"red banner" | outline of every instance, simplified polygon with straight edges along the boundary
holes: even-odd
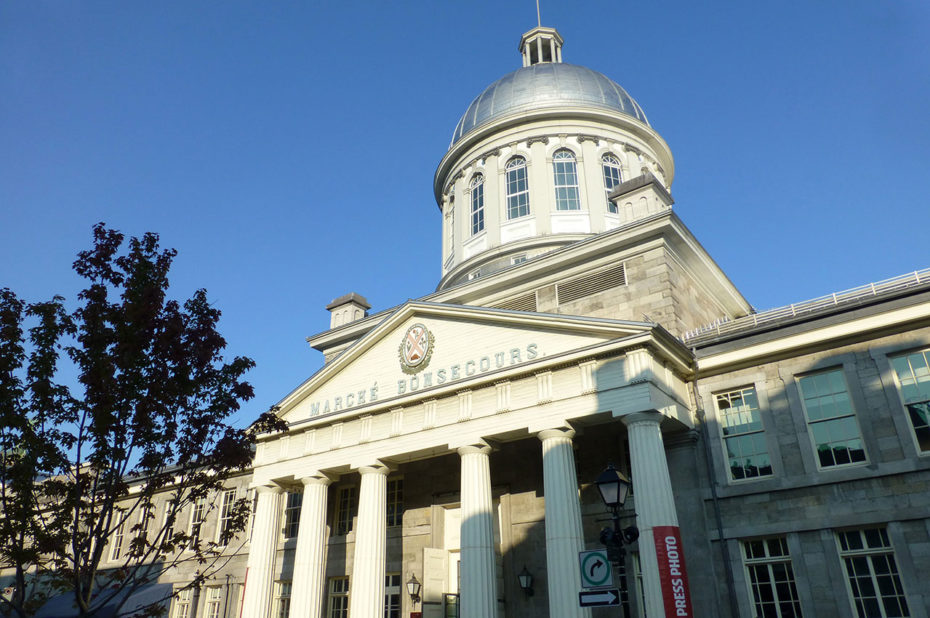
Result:
[[[660,579],[663,596],[666,617],[679,617],[694,618],[693,610],[690,596],[679,527],[675,526],[655,526],[653,530]]]

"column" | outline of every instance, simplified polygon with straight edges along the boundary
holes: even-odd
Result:
[[[462,517],[460,541],[461,577],[460,604],[460,618],[493,618],[497,613],[496,568],[493,531],[493,511],[489,464],[490,447],[485,444],[458,448],[461,459],[461,505]]]
[[[323,601],[325,597],[326,513],[328,487],[332,481],[325,477],[309,477],[301,479],[304,486],[296,548],[295,552],[290,615],[296,618],[318,617],[322,615]]]
[[[582,525],[572,444],[574,430],[554,429],[540,432],[538,436],[542,443],[544,484],[546,546],[549,604],[549,616],[584,618],[591,616],[589,609],[579,607],[578,594],[582,587],[578,565],[578,553],[584,549]]]
[[[654,526],[678,526],[677,516],[660,426],[664,418],[661,413],[650,411],[624,416],[622,420],[627,427],[632,469],[632,479],[635,495],[635,507],[637,514],[637,526],[640,532],[639,545],[646,611],[650,618],[666,618],[653,533]]]
[[[258,494],[248,559],[242,612],[242,616],[252,616],[258,618],[270,615],[273,579],[278,537],[280,533],[280,487],[261,486],[256,489]]]
[[[361,480],[359,496],[359,507],[355,539],[355,550],[352,577],[350,584],[350,618],[383,618],[385,565],[386,557],[386,501],[388,468],[383,466],[367,466],[359,469]]]

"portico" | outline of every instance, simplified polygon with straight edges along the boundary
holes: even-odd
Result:
[[[400,308],[282,402],[281,413],[292,427],[287,433],[264,437],[257,450],[253,482],[258,498],[243,607],[250,616],[270,615],[273,585],[288,570],[292,579],[291,616],[320,616],[327,603],[327,553],[334,551],[332,488],[347,478],[358,483],[358,506],[351,547],[347,536],[341,560],[348,580],[349,614],[352,618],[383,618],[387,574],[389,533],[386,524],[386,486],[393,472],[458,464],[459,475],[443,477],[442,487],[430,482],[419,522],[404,525],[392,563],[400,565],[403,580],[414,574],[424,585],[423,616],[442,616],[444,595],[457,594],[461,617],[508,615],[507,609],[525,601],[505,593],[512,586],[501,572],[502,539],[522,536],[530,524],[518,523],[520,509],[511,504],[519,493],[490,462],[529,452],[528,439],[536,437],[530,468],[541,470],[544,506],[542,555],[533,555],[526,543],[519,553],[546,570],[545,596],[549,616],[589,616],[578,604],[580,581],[576,553],[599,543],[584,532],[573,442],[578,434],[608,431],[626,435],[636,494],[637,524],[647,537],[654,526],[677,525],[660,430],[688,430],[690,421],[686,384],[691,365],[687,352],[668,333],[651,324],[411,302]],[[639,544],[646,603],[650,616],[663,616],[662,592],[653,547]],[[283,490],[304,493],[294,554],[278,535]],[[591,454],[592,460],[622,456],[618,448]],[[447,572],[439,576],[435,564],[444,551]],[[663,465],[646,464],[658,457]]]

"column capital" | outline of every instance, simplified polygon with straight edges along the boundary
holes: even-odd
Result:
[[[374,464],[372,465],[362,466],[357,469],[360,475],[376,474],[387,475],[392,471],[391,467],[381,464]]]
[[[489,455],[493,449],[490,445],[479,443],[476,444],[460,447],[456,450],[460,456],[474,454],[480,454]]]
[[[320,484],[326,486],[330,485],[334,480],[333,478],[325,474],[320,473],[314,475],[306,476],[299,479],[304,487]]]
[[[666,417],[660,412],[653,410],[649,410],[626,415],[620,418],[627,427],[637,424],[641,424],[645,423],[659,425]]]
[[[283,492],[283,487],[276,485],[257,485],[252,487],[256,492],[258,494],[279,494]]]
[[[573,439],[576,434],[575,430],[567,427],[562,427],[560,428],[556,428],[543,430],[537,433],[537,437],[542,441],[554,438],[564,438],[569,440]]]

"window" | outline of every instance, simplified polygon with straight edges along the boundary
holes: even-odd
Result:
[[[403,479],[393,479],[387,481],[387,526],[397,526],[402,525],[403,510]]]
[[[515,265],[520,264],[527,261],[527,255],[525,254],[514,256],[510,258],[511,265]]]
[[[400,592],[401,590],[400,573],[390,573],[385,576],[384,618],[400,618],[401,601]]]
[[[225,545],[228,539],[224,538],[227,534],[232,521],[236,497],[236,489],[223,490],[222,496],[220,514],[217,529],[217,541],[221,544]]]
[[[837,533],[840,553],[845,569],[852,601],[859,618],[877,618],[906,617],[910,615],[895,561],[894,554],[885,527],[843,531]]]
[[[178,592],[176,597],[173,618],[190,618],[191,614],[192,598],[192,588],[188,588]]]
[[[743,542],[744,562],[748,576],[755,616],[762,618],[776,618],[801,617],[802,613],[786,540],[782,538],[770,538]]]
[[[527,180],[526,161],[523,157],[515,157],[508,162],[505,167],[506,173],[506,191],[507,219],[513,219],[524,216],[529,215],[529,196]]]
[[[334,534],[338,536],[346,535],[352,530],[354,517],[357,509],[357,490],[355,486],[339,488],[337,498],[334,530]]]
[[[222,590],[221,586],[211,586],[206,588],[206,593],[205,618],[221,618],[223,601]]]
[[[329,579],[329,605],[327,618],[348,618],[348,603],[349,581],[348,577],[335,577]]]
[[[274,588],[274,597],[273,601],[274,613],[274,618],[288,618],[290,609],[292,585],[292,581],[276,581]]]
[[[919,450],[923,452],[930,452],[930,350],[924,350],[897,357],[890,359],[898,381],[901,397],[917,440]]]
[[[829,371],[802,377],[798,381],[810,430],[821,468],[864,462],[866,458],[858,425],[841,369]]]
[[[602,166],[605,192],[608,196],[614,188],[622,182],[621,177],[621,164],[619,160],[615,155],[609,153],[602,156]],[[618,209],[616,205],[608,199],[607,202],[608,211],[612,213],[617,213]]]
[[[154,505],[150,502],[144,502],[140,507],[138,523],[136,527],[136,538],[147,541],[150,522],[154,514]]]
[[[484,230],[484,203],[483,186],[484,182],[482,174],[476,174],[473,178],[469,186],[471,197],[471,234],[474,235]]]
[[[190,528],[191,546],[199,543],[203,524],[205,517],[206,503],[204,498],[200,498],[193,504],[191,514]]]
[[[122,554],[124,538],[125,516],[123,512],[119,510],[115,510],[114,516],[117,520],[117,525],[114,530],[111,545],[110,560],[113,561],[119,560]]]
[[[284,534],[285,538],[294,538],[298,536],[299,523],[303,494],[300,492],[287,492],[285,512]]]
[[[553,164],[556,204],[556,210],[580,210],[580,204],[575,154],[568,150],[558,150],[553,157]]]
[[[772,469],[765,438],[758,401],[754,387],[750,386],[736,390],[715,395],[720,420],[731,479],[738,480],[772,475]]]
[[[170,500],[165,503],[165,510],[163,518],[163,527],[165,531],[164,539],[167,544],[174,544],[175,525],[177,514],[176,512],[177,504],[176,500]]]

